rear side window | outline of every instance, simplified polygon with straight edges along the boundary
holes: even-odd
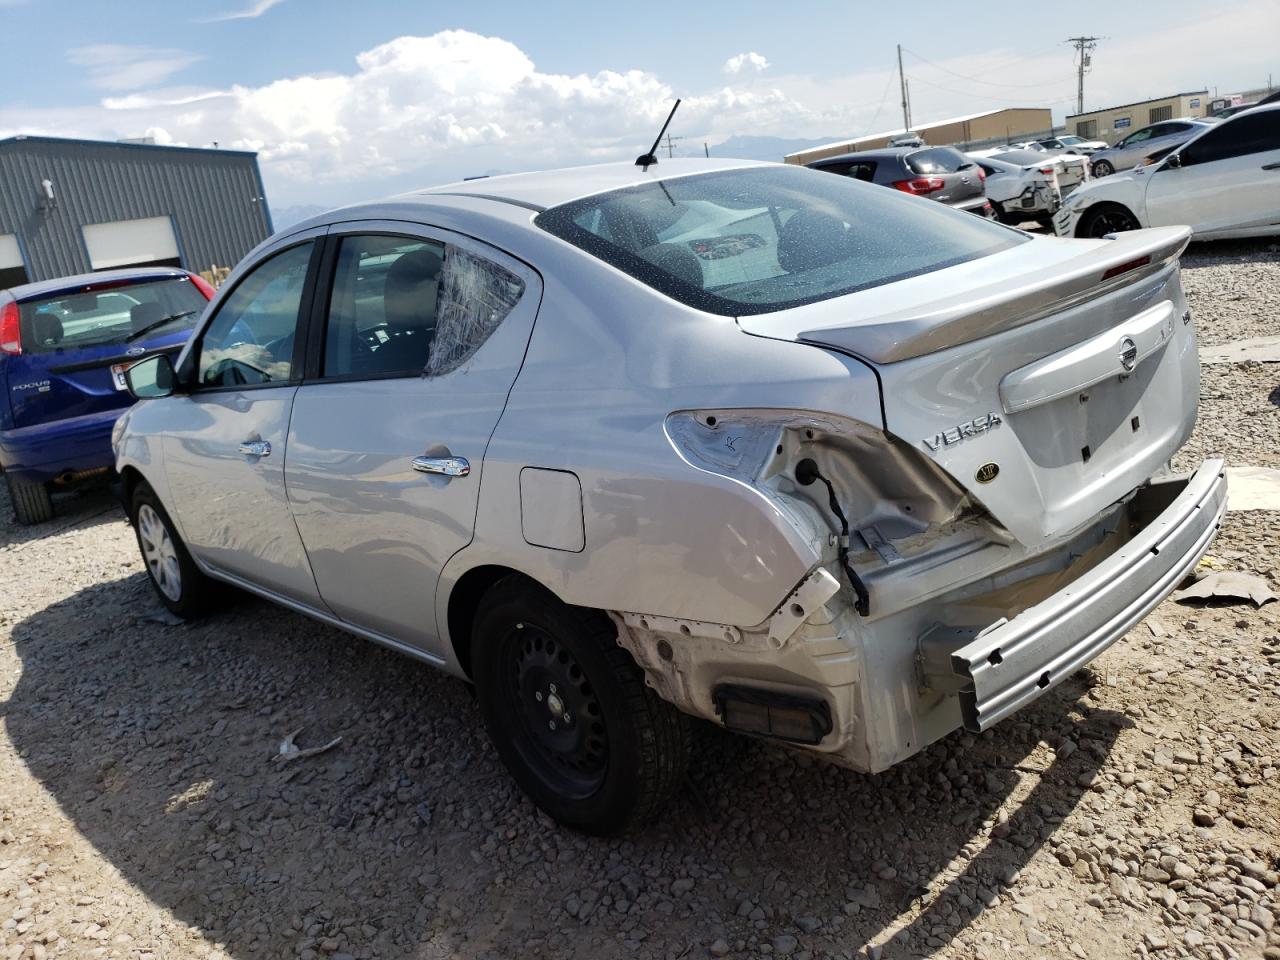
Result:
[[[728,316],[765,313],[822,300],[970,261],[1030,241],[1029,236],[931,201],[916,200],[887,189],[801,167],[776,165],[716,172],[652,182],[575,201],[539,213],[535,223],[674,299],[701,310]]]
[[[916,174],[937,174],[954,173],[972,163],[956,150],[944,147],[926,149],[907,155],[905,161],[909,169]]]
[[[142,283],[112,283],[97,287],[24,302],[20,306],[23,349],[34,353],[141,342],[149,336],[160,336],[191,329],[206,304],[205,298],[187,278],[176,278]]]
[[[342,238],[326,327],[322,377],[436,376],[455,370],[472,357],[517,304],[524,291],[524,281],[498,265],[438,241],[378,234],[349,236]]]

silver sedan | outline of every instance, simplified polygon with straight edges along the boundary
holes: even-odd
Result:
[[[681,781],[691,717],[809,751],[858,770],[882,771],[956,728],[985,731],[1096,657],[1174,588],[1209,545],[1226,500],[1218,462],[1176,477],[1165,466],[1193,429],[1197,406],[1196,337],[1177,274],[1186,229],[1143,230],[1105,241],[1035,237],[913,196],[802,168],[728,161],[664,161],[656,166],[610,165],[459,183],[332,212],[267,240],[229,277],[176,362],[161,354],[127,370],[135,404],[114,435],[120,489],[160,601],[182,617],[216,612],[223,587],[231,584],[471,681],[498,754],[533,801],[565,824],[607,833],[647,822]]]

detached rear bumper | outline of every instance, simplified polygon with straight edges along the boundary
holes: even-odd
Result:
[[[1187,478],[1152,485],[1139,493],[1133,505],[1138,515],[1152,517],[1143,528],[1111,556],[1065,588],[1007,622],[992,626],[950,656],[951,669],[964,682],[958,694],[964,726],[975,733],[986,729],[1032,701],[1103,652],[1169,594],[1194,567],[1215,537],[1226,508],[1227,484],[1222,460],[1209,460]]]
[[[120,408],[0,432],[0,465],[6,471],[32,481],[48,481],[63,475],[112,467],[111,435],[113,426],[125,409]]]

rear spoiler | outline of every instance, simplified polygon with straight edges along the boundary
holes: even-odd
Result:
[[[878,363],[889,363],[928,354],[1030,323],[1164,270],[1183,253],[1191,237],[1190,227],[1176,226],[1124,232],[1064,263],[1034,270],[1016,278],[948,297],[908,310],[885,314],[845,327],[822,328],[801,332],[796,339],[845,351]]]

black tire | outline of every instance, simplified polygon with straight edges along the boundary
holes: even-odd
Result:
[[[996,221],[1006,224],[1010,222],[1001,203],[997,201],[988,199],[994,212]]]
[[[1114,203],[1100,203],[1090,208],[1082,216],[1077,229],[1077,237],[1100,238],[1110,234],[1140,229],[1141,225],[1133,214],[1124,206]]]
[[[1054,220],[1052,216],[1038,216],[1034,219],[1039,226],[1050,234],[1055,234],[1055,229]]]
[[[160,600],[169,611],[182,618],[193,619],[208,614],[223,591],[222,585],[204,575],[195,564],[171,520],[151,487],[144,482],[140,482],[132,493],[130,515],[149,580]],[[157,523],[164,531],[172,548],[171,555],[161,547]]]
[[[6,473],[5,477],[16,523],[23,525],[31,525],[48,521],[54,517],[54,508],[48,483],[24,481]]]
[[[1103,159],[1095,162],[1091,165],[1091,172],[1094,177],[1104,177],[1109,176],[1115,172],[1115,167],[1108,161]]]
[[[556,821],[588,833],[606,836],[642,827],[653,819],[681,783],[688,759],[689,719],[653,693],[632,657],[618,645],[615,625],[603,613],[567,605],[532,581],[513,575],[494,585],[483,597],[473,631],[472,672],[486,728],[504,764],[531,800]]]

